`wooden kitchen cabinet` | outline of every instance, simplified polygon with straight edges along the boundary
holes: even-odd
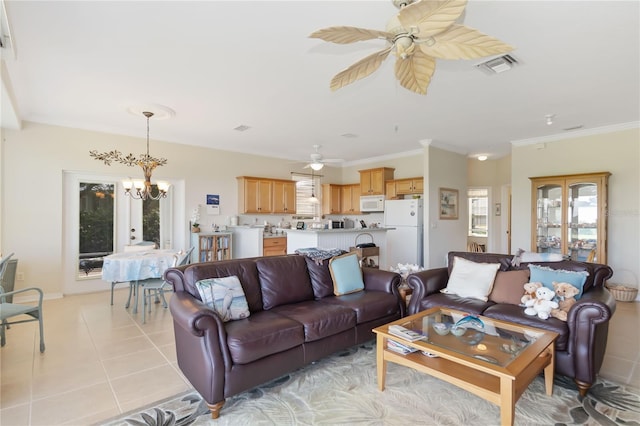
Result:
[[[341,207],[341,195],[342,197],[341,189],[342,185],[326,184],[322,184],[322,214],[339,214],[342,212]]]
[[[393,180],[394,168],[381,167],[383,168],[378,168],[363,170],[359,170],[360,176],[361,195],[384,195],[386,190],[385,182],[389,180]]]
[[[533,252],[562,254],[569,256],[572,260],[594,262],[606,264],[607,258],[607,206],[608,172],[530,178],[532,185],[532,203],[531,208],[532,228],[531,248]]]
[[[273,210],[272,202],[273,186],[273,180],[253,177],[242,176],[237,178],[238,182],[238,209],[240,213],[271,213]]]
[[[341,212],[345,214],[360,214],[360,202],[361,188],[360,184],[353,184],[349,185],[341,185]]]
[[[263,238],[263,256],[271,256],[286,255],[287,247],[287,237],[273,237],[271,238]]]
[[[410,178],[386,181],[386,198],[391,199],[401,195],[406,195],[423,194],[424,190],[423,177],[416,177],[414,178]]]
[[[399,195],[422,194],[424,189],[423,182],[423,178],[413,178],[409,179],[403,179],[395,181],[395,186],[396,194]]]
[[[274,180],[273,183],[273,213],[294,214],[296,213],[296,186],[294,181]]]

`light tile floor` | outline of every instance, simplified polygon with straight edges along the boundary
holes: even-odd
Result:
[[[43,302],[46,352],[40,355],[37,322],[13,325],[7,332],[7,344],[0,351],[0,425],[80,425],[91,424],[192,388],[177,367],[171,313],[160,305],[154,305],[146,324],[142,324],[140,311],[136,314],[123,307],[129,290],[124,289],[115,291],[114,306],[109,305],[109,292],[72,296]]]
[[[134,315],[124,305],[129,290],[116,290],[114,305],[109,306],[109,292],[70,296],[44,302],[45,333],[46,353],[39,354],[37,323],[17,324],[7,331],[7,345],[0,350],[0,425],[86,425],[110,418],[133,409],[171,396],[192,388],[177,368],[171,315],[168,309],[155,304],[146,324],[141,324],[141,311]],[[616,312],[610,324],[609,340],[604,365],[601,371],[603,377],[640,388],[640,303],[618,303]]]

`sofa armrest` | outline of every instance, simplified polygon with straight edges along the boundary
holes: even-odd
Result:
[[[230,370],[232,362],[226,342],[226,333],[224,324],[216,313],[210,308],[186,292],[176,292],[170,299],[170,308],[174,323],[174,330],[178,365],[185,376],[208,403],[212,404],[217,402],[224,401],[224,387],[226,372]]]
[[[403,318],[406,313],[406,306],[399,292],[399,288],[401,281],[401,276],[397,273],[381,269],[365,267],[362,267],[365,290],[372,291],[380,291],[392,294],[396,297],[401,315]]]
[[[603,362],[607,341],[609,322],[616,309],[616,301],[605,287],[597,287],[589,289],[570,309],[567,316],[567,324],[570,334],[569,345],[566,352],[575,354],[574,358],[575,380],[586,383],[594,383],[598,372]]]
[[[412,290],[412,293],[408,308],[408,314],[411,315],[418,312],[421,300],[429,295],[437,292],[446,287],[449,277],[448,272],[448,268],[444,267],[443,268],[439,268],[422,271],[410,274],[407,278],[407,283]]]

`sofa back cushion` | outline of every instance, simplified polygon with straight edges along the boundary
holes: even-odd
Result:
[[[250,312],[256,312],[263,309],[263,303],[258,273],[255,260],[249,259],[236,259],[227,261],[211,262],[194,264],[187,267],[184,272],[185,282],[185,290],[198,299],[202,300],[196,287],[197,282],[205,279],[237,276],[242,286]]]
[[[262,294],[263,305],[263,309],[268,310],[281,305],[300,302],[314,299],[314,294],[307,268],[307,264],[303,256],[293,255],[279,256],[259,258],[256,262]]]
[[[315,299],[319,299],[333,295],[333,283],[329,268],[329,259],[322,260],[317,262],[311,258],[304,256],[305,259]]]

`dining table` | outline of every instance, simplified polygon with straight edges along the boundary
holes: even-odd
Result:
[[[113,305],[113,289],[116,284],[130,282],[130,288],[129,297],[125,307],[129,308],[130,304],[132,293],[136,296],[133,313],[137,313],[138,297],[137,283],[143,280],[155,278],[161,278],[166,270],[176,264],[181,250],[167,249],[151,249],[142,251],[115,253],[104,257],[102,269],[102,280],[107,281],[111,283],[111,305]]]

